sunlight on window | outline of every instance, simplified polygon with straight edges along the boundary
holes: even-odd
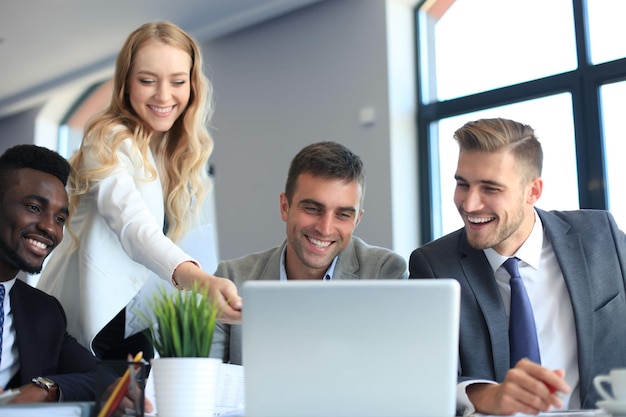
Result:
[[[418,14],[421,109],[427,115],[421,117],[429,124],[428,145],[432,180],[430,206],[432,233],[428,238],[436,238],[459,228],[462,224],[453,200],[458,149],[452,133],[466,122],[486,117],[505,117],[533,126],[544,150],[543,178],[544,191],[536,206],[548,210],[570,210],[580,208],[579,195],[588,207],[605,208],[605,198],[618,223],[626,229],[626,197],[619,187],[626,176],[626,167],[621,160],[624,140],[623,111],[626,105],[626,71],[623,62],[626,55],[626,26],[623,22],[626,11],[625,0],[439,0],[423,3]],[[601,133],[596,126],[596,97],[600,104]],[[588,50],[588,62],[577,58],[577,52]],[[491,105],[513,102],[514,104],[473,112]],[[606,182],[606,190],[596,186],[599,177]],[[579,111],[575,130],[573,116],[574,106]],[[574,27],[574,13],[583,25]],[[579,181],[592,185],[578,190]],[[603,161],[598,156],[599,147],[603,147]],[[577,161],[585,165],[578,173]]]
[[[522,1],[484,0],[456,0],[435,26],[435,61],[437,93],[439,101],[449,99],[535,79],[575,69],[577,64],[572,8],[572,0],[526,0]]]
[[[626,43],[622,41],[626,38],[626,25],[624,25],[624,16],[626,16],[626,1],[622,0],[587,0],[588,19],[589,25],[591,60],[593,64],[605,62],[625,57],[626,55]]]
[[[623,188],[624,178],[626,178],[626,167],[623,156],[625,147],[624,128],[624,108],[626,108],[626,81],[606,85],[601,87],[602,120],[604,137],[604,155],[606,163],[606,174],[609,199],[609,208],[621,229],[626,231],[626,198]]]

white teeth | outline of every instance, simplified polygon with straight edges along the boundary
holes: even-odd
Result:
[[[156,112],[161,113],[167,113],[171,111],[173,107],[174,106],[171,106],[163,108],[152,106],[150,106],[151,109]]]
[[[309,237],[309,241],[319,248],[323,248],[327,247],[332,243],[330,242],[322,241]]]
[[[47,245],[39,241],[37,241],[33,239],[28,239],[26,240],[35,246],[42,249],[46,249],[47,247]]]
[[[491,221],[495,219],[495,217],[484,218],[467,216],[468,220],[473,223],[486,223]]]

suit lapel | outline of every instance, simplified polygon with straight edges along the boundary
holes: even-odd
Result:
[[[353,239],[352,238],[350,244],[339,254],[333,274],[333,280],[352,279],[359,279],[357,273],[359,266]],[[280,275],[280,271],[281,255],[287,243],[286,240],[271,256],[268,260],[261,276],[261,279],[276,280]]]
[[[502,381],[510,367],[510,358],[508,334],[508,324],[502,298],[498,289],[493,271],[482,250],[478,250],[469,247],[464,230],[461,238],[460,251],[467,256],[459,260],[466,279],[483,315],[490,336],[493,362],[496,380]]]
[[[356,272],[359,268],[359,266],[354,245],[354,239],[351,239],[350,244],[339,254],[333,275],[333,280],[340,279],[360,279]]]
[[[592,291],[588,284],[592,282],[579,234],[569,232],[570,226],[562,220],[550,213],[537,209],[554,251],[565,280],[573,309],[576,328],[579,373],[581,392],[581,403],[584,403],[588,387],[594,375],[592,370],[593,358],[593,335],[593,326],[592,322],[593,316],[593,310],[590,295]]]
[[[260,280],[276,280],[280,279],[280,274],[281,256],[287,242],[285,241],[280,247],[276,248],[267,261],[265,267],[260,275]]]
[[[37,374],[42,367],[40,360],[40,353],[38,352],[39,342],[37,336],[37,332],[32,330],[33,325],[30,321],[28,308],[29,302],[25,297],[25,293],[21,290],[23,285],[28,285],[17,279],[10,293],[11,301],[11,308],[16,336],[16,340],[19,356],[19,360],[20,366],[19,375],[28,375]],[[30,381],[21,380],[19,384],[24,384]]]

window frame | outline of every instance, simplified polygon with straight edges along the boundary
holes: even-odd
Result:
[[[439,237],[439,220],[441,208],[436,197],[439,193],[439,178],[432,178],[437,162],[431,159],[436,148],[436,126],[433,122],[449,117],[566,92],[571,93],[578,172],[578,184],[580,208],[607,209],[608,203],[603,155],[603,140],[600,101],[600,87],[604,84],[626,80],[626,58],[593,65],[588,48],[588,28],[586,12],[586,0],[572,0],[578,66],[575,70],[479,93],[447,100],[427,102],[423,99],[432,85],[423,83],[419,72],[423,65],[421,52],[428,54],[434,50],[434,20],[427,16],[420,16],[420,8],[429,0],[420,0],[415,7],[416,47],[417,128],[418,192],[421,216],[420,221],[421,241],[425,243]],[[426,26],[426,40],[420,37],[422,23]]]

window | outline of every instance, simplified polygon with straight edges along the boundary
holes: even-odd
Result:
[[[428,0],[418,4],[416,9],[418,72],[418,125],[420,165],[420,191],[422,243],[432,240],[463,226],[452,200],[458,147],[453,138],[454,131],[469,121],[485,117],[504,117],[532,125],[544,149],[544,193],[536,206],[548,210],[586,208],[611,209],[621,227],[626,227],[626,198],[622,198],[617,187],[626,170],[616,159],[622,139],[620,111],[626,104],[626,46],[614,40],[626,34],[626,30],[618,19],[626,10],[626,3],[619,0]]]
[[[626,82],[623,81],[602,86],[600,90],[600,98],[602,113],[602,126],[604,138],[604,154],[606,166],[606,177],[607,189],[611,191],[608,195],[608,208],[613,214],[621,228],[626,227],[626,197],[623,190],[623,182],[626,177],[626,166],[624,162],[624,110],[626,106]]]
[[[472,94],[564,72],[574,70],[576,66],[575,32],[570,0],[456,0],[434,27],[435,73],[438,100],[444,100]]]

